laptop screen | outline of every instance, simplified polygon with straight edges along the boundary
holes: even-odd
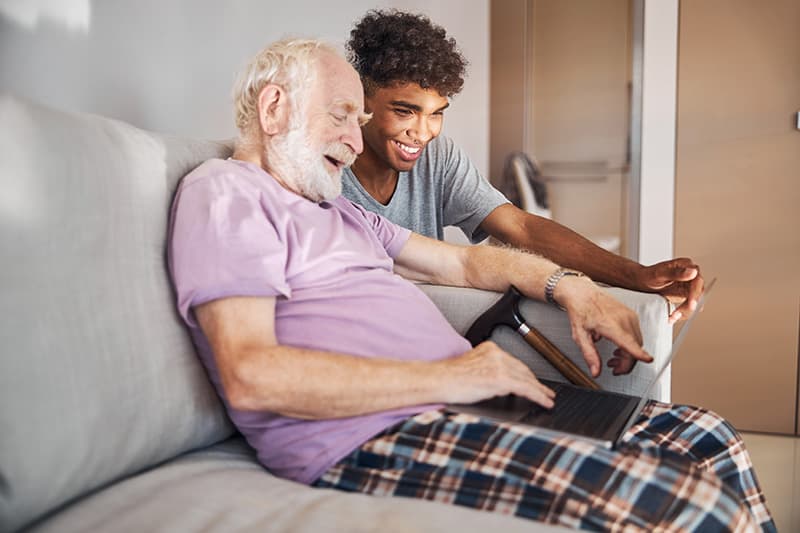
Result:
[[[685,338],[690,327],[700,313],[708,299],[710,293],[716,282],[715,277],[705,288],[703,293],[698,301],[697,309],[681,328],[673,343],[671,351],[654,378],[650,383],[643,393],[636,408],[633,412],[638,413],[650,399],[650,395],[654,386],[660,379],[674,358]],[[631,416],[622,432],[623,435],[635,421],[636,416]]]

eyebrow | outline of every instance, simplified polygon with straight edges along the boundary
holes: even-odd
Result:
[[[390,101],[390,105],[406,108],[413,111],[418,112],[422,112],[423,110],[421,106],[406,101],[400,100],[394,100]],[[450,103],[448,101],[445,105],[438,109],[434,110],[434,113],[443,111],[449,107]]]

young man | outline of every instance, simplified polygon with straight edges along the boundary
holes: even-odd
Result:
[[[539,253],[566,267],[581,271],[598,281],[635,290],[660,293],[674,301],[683,303],[669,316],[673,322],[691,314],[703,289],[703,280],[698,267],[690,258],[678,258],[647,267],[604,250],[567,228],[551,220],[527,213],[511,204],[483,178],[465,154],[450,139],[440,135],[449,99],[462,89],[465,72],[465,61],[452,38],[448,38],[444,29],[431,23],[425,16],[395,11],[370,11],[353,28],[347,47],[349,60],[360,74],[365,91],[365,108],[374,116],[363,128],[365,151],[343,175],[343,195],[364,207],[418,233],[442,240],[445,225],[458,225],[474,243],[490,235],[503,242]]]
[[[504,291],[512,283],[530,298],[545,299],[547,282],[560,274],[559,266],[539,256],[495,247],[459,247],[415,234],[338,196],[342,169],[362,150],[363,90],[356,72],[330,48],[314,41],[286,41],[269,46],[253,60],[235,94],[240,139],[231,159],[207,161],[184,178],[175,197],[170,224],[170,265],[180,313],[189,328],[201,358],[234,423],[257,452],[259,460],[275,474],[307,484],[386,495],[411,496],[465,505],[571,526],[610,529],[742,530],[773,526],[741,439],[722,418],[695,408],[653,403],[628,436],[625,449],[615,452],[529,428],[443,412],[442,403],[473,401],[514,392],[544,406],[553,405],[553,392],[538,381],[525,365],[489,341],[474,348],[454,331],[431,301],[408,279]],[[606,337],[632,358],[648,361],[635,314],[584,277],[566,276],[552,287],[551,296],[566,310],[587,360],[596,360],[592,339]]]

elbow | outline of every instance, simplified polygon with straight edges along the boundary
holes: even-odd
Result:
[[[240,411],[274,411],[276,406],[270,405],[269,398],[275,396],[267,392],[273,392],[274,384],[270,383],[269,374],[265,371],[268,365],[264,365],[263,354],[258,355],[254,354],[236,358],[234,362],[230,364],[225,368],[220,368],[220,376],[226,401],[231,408]]]
[[[237,382],[233,383],[229,382],[224,385],[225,394],[227,402],[230,408],[239,411],[255,411],[264,410],[263,406],[251,389],[244,384]]]
[[[264,383],[256,387],[252,383],[245,380],[238,380],[225,386],[226,399],[229,407],[238,411],[253,412],[266,412],[299,419],[307,419],[330,418],[326,411],[322,412],[312,411],[301,408],[304,404],[301,397],[290,387]]]
[[[304,404],[307,393],[302,381],[297,375],[288,368],[283,359],[281,349],[278,345],[265,349],[263,347],[246,352],[235,358],[235,362],[220,372],[226,401],[229,407],[238,411],[261,412],[268,412],[296,418],[311,418],[309,414],[298,408]]]

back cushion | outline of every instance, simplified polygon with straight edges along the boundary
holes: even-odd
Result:
[[[165,261],[167,221],[172,194],[180,178],[205,158],[229,156],[229,147],[221,143],[169,139],[106,118],[58,112],[0,95],[0,359],[0,531],[13,530],[80,495],[182,453],[227,438],[233,431],[177,316]]]

